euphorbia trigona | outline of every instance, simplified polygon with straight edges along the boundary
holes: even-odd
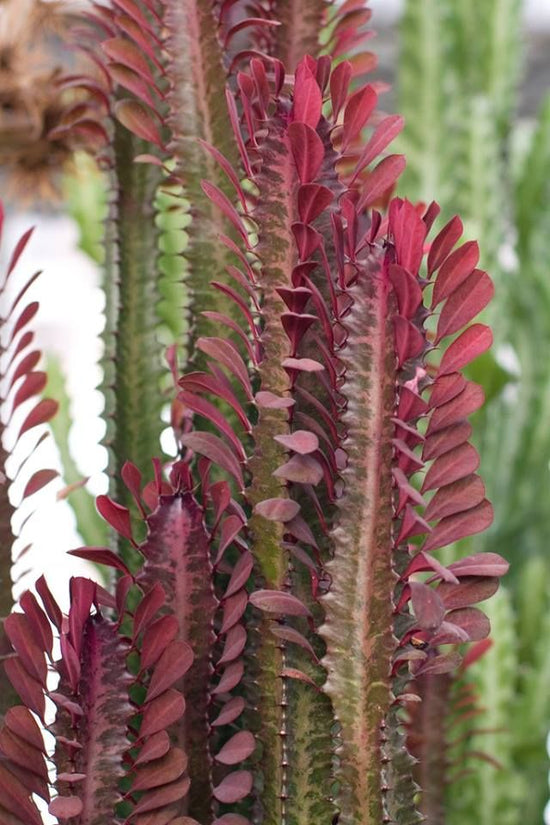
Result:
[[[172,347],[168,359],[178,386],[171,413],[180,457],[170,466],[144,461],[139,429],[113,438],[117,499],[101,496],[97,508],[117,533],[116,548],[80,548],[72,553],[114,567],[117,579],[113,594],[83,579],[72,580],[70,616],[63,617],[42,580],[36,585],[44,607],[29,595],[6,627],[15,652],[6,669],[25,706],[11,709],[0,737],[0,805],[9,823],[40,822],[33,794],[43,797],[58,820],[86,824],[111,821],[153,825],[291,825],[374,825],[418,822],[413,778],[400,715],[410,679],[450,672],[461,660],[454,646],[487,636],[486,616],[473,606],[492,594],[507,566],[495,553],[472,556],[445,567],[431,553],[490,525],[491,516],[466,418],[484,401],[480,390],[460,370],[491,345],[490,329],[471,322],[492,297],[492,281],[477,266],[476,244],[457,245],[463,228],[456,217],[429,241],[438,209],[387,197],[404,165],[402,156],[382,154],[401,127],[401,118],[380,116],[374,86],[348,87],[365,63],[338,61],[358,15],[367,12],[347,3],[333,20],[332,55],[296,57],[301,42],[310,44],[312,31],[288,29],[292,47],[271,35],[277,7],[258,7],[255,18],[227,29],[227,8],[219,14],[227,50],[220,49],[219,68],[206,48],[210,10],[148,0],[116,0],[100,17],[112,97],[124,86],[135,98],[116,101],[115,152],[105,152],[117,184],[118,222],[107,237],[122,283],[108,331],[127,364],[130,343],[144,362],[149,356],[137,306],[149,313],[155,261],[127,259],[147,244],[146,208],[138,199],[164,175],[191,200],[190,267],[195,312],[205,313],[189,336],[189,367],[180,375]],[[56,780],[53,800],[39,728],[29,710],[43,719],[47,694],[56,706]],[[114,357],[115,427],[138,413],[139,394]],[[199,151],[186,132],[191,122],[202,143],[200,162],[211,178],[198,181],[186,162]],[[250,48],[233,55],[233,37],[249,28],[270,54]],[[118,151],[149,141],[136,174]],[[224,100],[212,95],[224,64],[230,80]],[[53,662],[50,619],[60,636],[60,660]],[[48,694],[47,660],[59,674],[59,686]],[[284,48],[297,64],[291,76],[277,57]],[[159,408],[158,388],[148,386],[148,409]],[[213,110],[225,144],[213,145]],[[147,375],[158,375],[159,365],[149,360]],[[155,481],[142,484],[152,465]],[[161,424],[151,420],[146,437]],[[176,51],[186,41],[190,54]]]

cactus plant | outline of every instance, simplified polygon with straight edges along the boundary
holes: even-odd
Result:
[[[376,86],[363,82],[373,56],[356,50],[370,12],[360,4],[265,4],[206,6],[169,0],[117,0],[97,8],[86,46],[101,67],[103,82],[81,75],[64,81],[110,103],[101,160],[112,186],[105,234],[106,342],[104,363],[111,489],[96,505],[113,532],[110,547],[80,547],[70,552],[115,571],[110,590],[81,577],[71,580],[69,613],[64,617],[42,577],[4,624],[13,649],[5,661],[6,673],[22,701],[9,709],[0,733],[0,815],[13,825],[41,823],[39,797],[59,822],[195,825],[405,824],[419,821],[412,759],[406,748],[401,707],[411,700],[409,681],[452,672],[461,663],[458,646],[487,637],[490,624],[476,605],[493,594],[508,566],[495,552],[471,555],[444,566],[433,554],[450,543],[485,529],[492,520],[467,417],[483,403],[483,393],[460,371],[491,345],[491,329],[473,320],[492,298],[492,282],[478,266],[477,244],[458,244],[463,228],[457,217],[428,239],[439,208],[390,197],[405,159],[386,152],[403,119],[379,112]],[[188,235],[181,268],[189,306],[171,329],[186,338],[170,343],[163,366],[156,305],[163,281],[181,269],[158,265],[157,196],[165,188]],[[158,456],[163,407],[169,405],[178,455],[172,462]],[[47,756],[39,722],[55,735],[55,752]],[[66,126],[97,135],[88,114]],[[48,722],[46,697],[55,705],[55,720]]]

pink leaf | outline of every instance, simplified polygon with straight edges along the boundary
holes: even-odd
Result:
[[[469,241],[462,245],[448,256],[441,267],[435,281],[432,299],[432,309],[436,306],[462,284],[465,279],[472,273],[479,260],[479,247],[476,241]]]
[[[449,569],[457,576],[482,576],[499,577],[505,575],[508,571],[509,567],[509,563],[496,553],[487,552],[485,553],[478,553],[464,558],[449,565]]]
[[[253,734],[248,731],[240,731],[229,739],[215,756],[215,760],[225,765],[234,765],[246,759],[252,754],[255,749],[256,743]]]
[[[222,725],[230,724],[237,719],[244,709],[245,705],[245,700],[241,697],[237,696],[225,703],[217,717],[212,723],[212,727],[218,727]]]
[[[138,756],[133,763],[137,766],[162,757],[167,753],[171,746],[170,739],[167,732],[164,730],[152,735],[141,748]]]
[[[321,139],[313,129],[305,123],[294,122],[289,125],[288,134],[292,153],[300,181],[303,185],[312,182],[318,175],[324,156],[324,147]]]
[[[250,595],[249,600],[256,607],[265,612],[299,616],[310,616],[309,610],[298,598],[287,592],[272,590],[257,590]]]
[[[221,656],[217,663],[217,666],[231,662],[238,658],[242,653],[246,644],[247,636],[246,630],[242,624],[237,624],[230,629],[227,633],[223,651]]]
[[[238,484],[241,490],[244,488],[244,481],[241,468],[237,459],[234,454],[229,448],[221,439],[210,433],[202,432],[192,432],[182,436],[181,440],[183,444],[193,451],[205,456],[233,477]]]
[[[276,521],[287,522],[293,519],[300,511],[300,505],[296,502],[290,499],[282,498],[272,498],[259,502],[254,508],[253,512],[271,521]]]
[[[271,630],[273,634],[284,641],[299,645],[301,647],[309,653],[314,661],[317,663],[318,659],[311,645],[304,635],[290,626],[281,624],[274,622],[271,626]]]
[[[434,408],[439,407],[446,403],[458,395],[465,387],[467,382],[463,375],[457,372],[440,376],[430,387],[430,407]]]
[[[315,485],[319,484],[323,478],[324,473],[322,468],[318,461],[309,455],[294,455],[290,460],[276,469],[273,474],[277,478],[279,478],[296,483]]]
[[[248,795],[252,789],[253,781],[252,774],[248,771],[236,771],[227,776],[215,787],[213,792],[215,799],[225,804],[231,804],[239,801]]]
[[[58,796],[50,803],[48,809],[49,813],[61,820],[71,819],[72,818],[80,815],[83,809],[83,802],[79,797],[75,796],[66,797]]]
[[[249,400],[253,400],[253,397],[248,370],[240,354],[234,344],[230,341],[215,337],[204,337],[198,339],[196,346],[203,352],[214,359],[229,370],[237,379],[243,388]]]
[[[456,340],[452,342],[443,356],[438,371],[438,376],[461,369],[488,349],[492,345],[493,339],[492,333],[490,328],[484,325],[478,324],[474,324],[463,332]]]
[[[211,691],[214,696],[228,693],[236,687],[242,679],[244,671],[244,663],[242,659],[230,663],[226,666],[218,683]]]
[[[305,430],[297,430],[290,434],[275,435],[274,439],[287,448],[301,455],[306,455],[314,452],[319,449],[319,442],[317,436],[312,432]]]
[[[190,785],[190,779],[186,776],[161,787],[144,794],[139,801],[132,812],[132,816],[167,806],[177,803],[184,799],[188,792]]]
[[[232,572],[227,588],[224,594],[224,599],[232,595],[245,586],[251,574],[254,564],[254,560],[251,553],[245,551],[239,558]]]
[[[187,758],[183,750],[172,746],[165,755],[137,770],[136,775],[131,787],[131,792],[143,791],[163,786],[177,779],[183,774],[187,767]]]

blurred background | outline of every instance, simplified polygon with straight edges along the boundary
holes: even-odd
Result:
[[[497,596],[487,604],[493,628],[493,646],[455,682],[456,717],[448,722],[457,782],[449,784],[447,821],[452,825],[541,825],[549,794],[546,740],[550,724],[550,6],[548,0],[372,0],[373,49],[380,61],[375,77],[389,86],[380,101],[384,111],[403,113],[407,123],[396,150],[406,153],[408,165],[397,193],[414,201],[438,201],[442,207],[440,225],[458,212],[464,221],[465,238],[480,241],[481,264],[495,280],[496,298],[485,314],[495,333],[495,347],[472,366],[469,377],[483,385],[487,403],[474,419],[474,435],[482,457],[481,471],[496,512],[493,528],[447,553],[497,551],[511,561],[511,570]],[[23,276],[43,270],[28,294],[41,305],[34,325],[50,379],[46,392],[61,403],[49,436],[32,457],[28,467],[56,466],[60,477],[23,504],[17,514],[15,528],[20,534],[15,552],[32,545],[17,562],[16,575],[18,592],[44,571],[60,603],[67,605],[67,577],[87,566],[64,553],[79,544],[102,545],[106,538],[94,510],[94,496],[107,490],[103,437],[100,357],[102,350],[101,232],[106,200],[106,181],[89,156],[64,140],[65,115],[58,103],[57,71],[76,60],[65,33],[86,3],[63,5],[35,0],[0,0],[0,182],[7,217],[1,254],[3,266],[21,233],[33,224],[37,227],[24,257]],[[464,713],[463,697],[477,694],[483,698]],[[11,439],[24,412],[10,424],[5,439]],[[10,491],[15,504],[22,496],[16,480]],[[7,474],[14,476],[19,459],[16,452]],[[169,231],[162,240],[169,252]],[[171,451],[168,431],[163,446]]]

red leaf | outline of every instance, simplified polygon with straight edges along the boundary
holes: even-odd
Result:
[[[322,98],[321,91],[315,77],[307,64],[306,60],[302,60],[296,69],[294,92],[294,99],[292,112],[294,121],[306,124],[314,129],[317,127],[321,116]]]
[[[106,495],[101,495],[96,498],[96,506],[98,511],[105,521],[121,535],[135,545],[132,534],[130,513],[128,509],[114,501]]]
[[[299,616],[311,616],[308,608],[296,597],[289,593],[273,590],[264,590],[256,590],[250,595],[249,600],[254,606],[265,612]]]
[[[248,603],[248,593],[243,589],[227,599],[224,604],[222,624],[220,630],[220,634],[226,633],[232,627],[240,620]]]
[[[46,686],[47,668],[44,652],[39,645],[37,637],[40,638],[41,634],[36,632],[34,621],[25,614],[13,612],[4,619],[4,629],[20,660],[30,676],[39,681],[44,690]]]
[[[389,189],[393,186],[405,168],[406,162],[404,155],[396,154],[392,154],[382,159],[364,180],[360,200],[357,207],[358,211],[361,211],[375,203]]]
[[[152,667],[166,648],[176,637],[179,629],[177,620],[174,616],[166,615],[158,619],[148,626],[144,633],[140,653],[140,669],[143,670]]]
[[[467,576],[460,579],[460,583],[457,585],[445,582],[441,582],[436,589],[444,603],[447,610],[451,610],[470,606],[476,604],[489,598],[496,592],[499,586],[499,578],[495,578],[471,576]]]
[[[509,563],[496,553],[486,552],[488,553],[478,553],[464,558],[449,565],[449,569],[457,576],[482,576],[499,577],[505,575],[508,571],[509,567]]]
[[[399,314],[408,319],[413,318],[422,301],[422,292],[417,279],[401,266],[392,263],[389,268],[389,277],[393,287],[397,300]]]
[[[9,385],[9,390],[19,378],[33,370],[40,360],[41,354],[39,350],[34,350],[29,353],[20,361],[11,378]]]
[[[426,474],[421,490],[422,493],[431,489],[450,484],[475,472],[479,465],[479,457],[474,447],[468,443],[464,443],[445,453],[436,459]]]
[[[216,719],[212,723],[213,728],[223,725],[230,724],[237,719],[244,709],[245,705],[245,702],[243,698],[238,696],[229,700],[222,708]]]
[[[238,484],[241,490],[244,488],[244,481],[240,465],[234,454],[224,442],[220,438],[210,433],[196,432],[192,432],[182,436],[181,440],[183,444],[193,451],[205,456],[233,477]]]
[[[440,377],[434,382],[430,388],[430,407],[433,408],[439,407],[446,403],[458,395],[465,388],[467,381],[461,373],[449,373]]]
[[[214,359],[220,364],[227,368],[231,374],[235,376],[243,388],[249,400],[253,401],[253,395],[248,370],[240,354],[234,344],[230,341],[215,337],[203,337],[198,339],[196,346],[203,352]]]
[[[389,144],[402,130],[404,125],[404,118],[399,115],[385,117],[377,127],[364,148],[358,161],[354,169],[352,177],[350,181],[350,186],[353,186],[355,179]]]
[[[185,771],[187,767],[187,757],[182,749],[171,747],[167,754],[161,757],[141,768],[136,772],[136,776],[131,787],[131,792],[143,791],[165,785],[179,778]]]
[[[492,281],[485,271],[474,270],[472,274],[465,279],[461,285],[452,292],[446,301],[439,318],[436,336],[434,343],[437,344],[444,337],[456,332],[467,324],[485,308],[494,295],[494,286]]]
[[[5,717],[5,726],[15,734],[34,748],[40,751],[45,751],[45,746],[42,734],[34,718],[28,709],[21,706],[16,706],[9,709]]]
[[[167,690],[159,696],[145,705],[139,733],[139,739],[165,730],[183,716],[185,709],[185,700],[179,691],[171,688]]]
[[[225,777],[214,789],[213,793],[216,800],[225,804],[231,804],[239,801],[248,795],[252,789],[253,781],[252,774],[248,771],[236,771]]]
[[[22,424],[17,437],[18,439],[27,431],[35,427],[48,422],[56,413],[58,409],[58,403],[51,399],[42,399],[27,416]]]
[[[450,253],[455,244],[460,238],[463,232],[463,227],[462,222],[458,216],[454,216],[443,228],[432,242],[428,256],[428,274],[431,276],[433,272],[437,269]]]
[[[215,562],[216,566],[218,564],[227,548],[236,538],[242,530],[244,525],[241,516],[231,515],[224,519],[221,529]]]
[[[469,475],[448,485],[441,487],[432,498],[424,514],[425,520],[430,521],[444,518],[469,509],[478,505],[483,499],[485,495],[485,487],[481,478],[477,475]]]
[[[283,640],[298,645],[307,651],[316,663],[318,659],[311,645],[302,633],[287,625],[282,625],[276,622],[271,624],[271,630],[274,635]]]
[[[467,442],[472,433],[472,425],[466,421],[462,421],[442,430],[436,432],[426,438],[423,447],[422,458],[427,461],[436,458],[445,453]]]
[[[131,494],[142,516],[145,517],[145,511],[141,502],[141,489],[142,475],[138,468],[130,461],[126,461],[121,470],[121,476],[125,485]]]
[[[62,621],[62,613],[53,596],[49,588],[43,575],[41,575],[35,584],[36,590],[40,596],[44,606],[47,615],[52,623],[57,629],[59,631],[61,631]]]
[[[287,448],[301,455],[306,455],[314,452],[319,449],[319,442],[317,436],[312,432],[305,430],[297,430],[290,434],[275,435],[274,439]]]
[[[481,386],[472,382],[468,381],[462,391],[448,402],[440,406],[432,412],[426,434],[428,436],[437,431],[451,426],[466,418],[482,406],[485,399],[484,392]]]
[[[446,621],[457,626],[466,631],[470,641],[479,641],[487,637],[490,632],[490,622],[486,615],[479,609],[472,607],[468,607],[451,611],[446,616]]]
[[[253,734],[248,731],[240,731],[229,739],[214,758],[218,762],[225,765],[234,765],[246,759],[252,754],[255,749],[256,743]]]
[[[234,449],[238,459],[243,462],[246,461],[246,454],[242,445],[225,416],[212,404],[199,396],[182,390],[178,395],[178,400],[182,402],[186,408],[199,415],[205,418],[217,427],[219,431],[229,439]]]
[[[59,473],[55,470],[47,469],[43,469],[35,472],[26,484],[22,497],[23,499],[37,492],[49,483],[49,482],[58,477]]]
[[[147,692],[147,704],[169,688],[184,675],[189,669],[193,661],[193,653],[191,647],[186,643],[182,641],[173,641],[164,650],[155,667]]]
[[[300,186],[298,192],[298,211],[301,221],[306,224],[310,224],[326,209],[332,204],[334,197],[334,193],[327,187],[319,184],[309,183]]]
[[[407,359],[417,357],[423,351],[425,344],[425,340],[424,336],[414,324],[401,316],[398,315],[393,317],[393,322],[395,337],[395,346],[398,359],[398,365],[400,368]]]
[[[293,519],[300,511],[300,505],[296,502],[290,499],[280,498],[272,498],[259,502],[254,508],[253,512],[271,521],[276,521],[287,522]]]
[[[293,122],[289,125],[288,134],[292,153],[301,184],[306,184],[311,182],[318,176],[324,156],[324,147],[321,139],[311,127],[304,123]]]
[[[352,71],[351,64],[347,61],[343,61],[336,66],[332,72],[330,79],[330,89],[332,108],[332,119],[336,122],[341,109],[347,98],[349,83],[351,79]]]
[[[7,658],[4,663],[4,667],[9,680],[27,707],[38,715],[43,721],[45,709],[45,698],[43,689],[39,682],[30,676],[26,669],[18,658]]]
[[[155,615],[164,604],[166,600],[166,594],[161,584],[157,581],[145,594],[135,610],[133,628],[133,638],[135,640],[142,630],[146,629]]]
[[[351,95],[347,102],[344,114],[341,151],[345,153],[349,146],[359,135],[373,111],[378,101],[378,96],[374,89],[371,85],[368,85]]]
[[[462,245],[448,256],[441,267],[435,280],[432,299],[432,308],[436,307],[439,303],[451,294],[474,270],[479,260],[479,247],[476,241],[469,241]]]
[[[438,376],[459,370],[465,366],[484,352],[492,345],[493,339],[492,333],[490,328],[484,325],[478,324],[474,324],[463,332],[456,340],[452,342],[443,356],[438,371]]]
[[[146,82],[139,74],[129,67],[119,63],[113,63],[109,65],[109,73],[114,81],[119,85],[130,91],[141,101],[147,104],[151,107],[155,107],[155,102],[150,90],[151,86],[150,82]]]
[[[163,143],[157,126],[152,115],[152,110],[144,104],[135,100],[126,99],[115,102],[114,106],[114,111],[117,118],[123,126],[138,137],[163,149]]]
[[[47,379],[46,373],[40,371],[28,373],[16,392],[13,399],[12,410],[14,410],[22,403],[34,395],[39,394],[42,392],[46,385]]]

